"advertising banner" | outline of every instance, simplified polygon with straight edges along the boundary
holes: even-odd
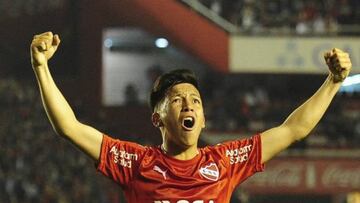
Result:
[[[345,38],[335,37],[331,38],[297,37],[251,37],[234,36],[230,37],[229,60],[230,72],[270,73],[299,73],[322,74],[327,73],[327,67],[324,61],[323,53],[334,47],[344,50],[350,53],[353,66],[352,73],[360,73],[360,38]]]
[[[265,171],[250,178],[241,185],[242,188],[252,193],[271,194],[269,193],[294,194],[308,193],[317,194],[332,194],[359,191],[360,189],[360,160],[356,159],[329,159],[313,160],[294,158],[283,158],[270,161],[266,166]]]

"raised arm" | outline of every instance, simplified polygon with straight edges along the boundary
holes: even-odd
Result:
[[[100,150],[102,139],[102,133],[95,129],[79,122],[76,118],[72,109],[56,85],[52,77],[48,67],[48,60],[53,56],[60,43],[59,35],[53,35],[50,31],[39,35],[35,35],[31,44],[30,50],[31,52],[31,59],[33,70],[34,70],[39,87],[44,108],[51,123],[56,133],[71,141],[74,144],[81,150],[95,160],[99,159]]]
[[[306,137],[319,121],[330,104],[340,87],[342,82],[347,76],[351,68],[351,62],[348,54],[338,49],[333,49],[329,52],[326,52],[324,56],[330,71],[328,76],[325,81],[315,94],[299,107],[291,113],[288,117],[280,126],[273,128],[261,133],[262,147],[262,163],[266,162],[278,153],[285,149],[293,143]]]

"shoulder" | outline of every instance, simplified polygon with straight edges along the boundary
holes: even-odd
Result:
[[[241,139],[237,140],[228,141],[214,145],[215,146],[208,146],[201,149],[202,150],[204,154],[211,154],[216,156],[225,157],[233,156],[234,155],[247,153],[251,151],[255,148],[261,145],[261,138],[260,134],[255,134],[255,135]]]
[[[102,147],[102,152],[108,154],[112,154],[116,156],[125,157],[131,157],[137,160],[144,156],[150,156],[154,155],[158,151],[156,146],[144,146],[135,142],[121,140],[116,138],[111,137],[107,135],[103,135]]]

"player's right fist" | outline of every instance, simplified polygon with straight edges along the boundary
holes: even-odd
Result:
[[[37,35],[35,35],[33,39],[30,47],[31,57],[31,61],[34,68],[38,66],[41,66],[47,64],[47,62],[53,55],[57,49],[58,45],[60,44],[60,40],[59,36],[55,34],[54,36],[52,32],[47,32]]]

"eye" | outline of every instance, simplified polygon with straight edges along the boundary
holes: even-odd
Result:
[[[195,98],[193,101],[194,103],[199,104],[202,102],[200,100]]]
[[[174,98],[172,101],[172,103],[180,103],[181,101],[181,99],[179,98]]]

